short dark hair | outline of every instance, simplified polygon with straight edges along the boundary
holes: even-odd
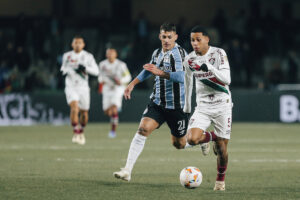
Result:
[[[203,27],[199,25],[194,26],[191,30],[191,34],[192,33],[200,32],[199,33],[201,32],[204,36],[209,36],[207,30]]]
[[[167,22],[163,23],[160,27],[160,31],[165,30],[163,31],[171,32],[172,31],[176,33],[176,27],[174,23]]]
[[[76,39],[82,39],[84,42],[84,37],[81,35],[78,34],[74,36],[73,39],[73,40]]]

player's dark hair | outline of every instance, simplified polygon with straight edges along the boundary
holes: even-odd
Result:
[[[196,26],[195,26],[191,29],[191,33],[201,33],[205,36],[209,36],[207,30],[203,27],[199,25]]]
[[[81,35],[78,34],[74,36],[73,39],[73,40],[76,39],[82,39],[84,42],[84,37]]]
[[[168,32],[172,32],[172,31],[176,33],[176,27],[174,23],[164,22],[166,23],[163,23],[160,27],[160,31],[163,31],[161,30]]]

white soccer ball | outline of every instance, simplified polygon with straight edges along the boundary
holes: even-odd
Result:
[[[190,166],[183,169],[182,170],[180,174],[180,182],[182,186],[189,189],[193,189],[200,186],[202,182],[202,174],[200,170],[196,167],[195,167]]]

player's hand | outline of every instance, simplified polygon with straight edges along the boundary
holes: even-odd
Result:
[[[79,75],[81,73],[86,74],[86,67],[84,65],[80,64],[79,64],[77,69],[75,70]]]
[[[200,61],[193,58],[190,58],[188,61],[189,68],[193,71],[202,71],[207,72],[208,70],[208,68],[205,62],[206,61]]]
[[[153,64],[145,64],[143,67],[144,69],[150,72],[155,75],[159,76],[163,75],[163,71],[157,68],[158,67]]]
[[[124,92],[124,96],[126,100],[132,99],[131,98],[131,93],[134,87],[133,85],[129,84],[125,90]]]
[[[114,77],[114,81],[117,85],[121,85],[121,83],[119,79],[115,78]]]

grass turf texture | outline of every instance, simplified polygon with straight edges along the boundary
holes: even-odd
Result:
[[[213,191],[216,174],[216,158],[211,151],[207,157],[202,156],[200,148],[195,148],[184,150],[176,150],[171,144],[170,135],[167,127],[163,126],[157,130],[147,139],[145,147],[133,171],[132,179],[129,183],[115,179],[112,174],[125,164],[129,146],[138,124],[123,124],[119,126],[117,139],[108,139],[109,124],[89,124],[86,129],[87,145],[81,146],[71,143],[71,127],[67,126],[60,127],[50,126],[15,127],[0,127],[0,199],[20,199],[25,200],[44,199],[78,199],[82,200],[89,199],[120,199],[124,200],[147,199],[228,199],[232,200],[251,199],[300,199],[300,181],[299,177],[300,167],[300,124],[261,124],[237,123],[233,124],[232,138],[229,144],[229,164],[226,176],[226,192],[220,192]],[[183,188],[179,182],[179,173],[185,166],[196,166],[203,172],[203,182],[199,188],[192,190]]]

